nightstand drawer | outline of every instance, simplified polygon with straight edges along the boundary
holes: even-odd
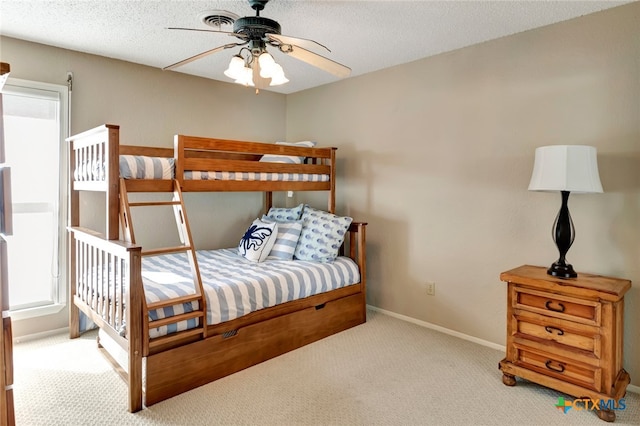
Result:
[[[514,285],[513,308],[527,310],[546,316],[558,318],[596,326],[601,325],[601,305],[598,301],[586,300],[539,291],[517,286]]]
[[[517,353],[517,359],[515,364],[536,372],[568,382],[586,388],[601,392],[601,385],[602,369],[584,364],[578,363],[570,359],[548,354],[544,352],[535,350],[518,345],[516,345]]]
[[[601,356],[601,339],[598,328],[569,321],[546,317],[536,314],[523,311],[521,315],[514,315],[513,320],[515,321],[513,329],[517,336],[523,338],[532,340],[546,344],[550,344],[556,347],[567,351],[576,352],[584,356],[591,356],[599,359]]]

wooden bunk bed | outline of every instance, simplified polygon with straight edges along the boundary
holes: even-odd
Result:
[[[261,191],[265,194],[264,213],[272,208],[274,191],[328,191],[327,212],[335,212],[335,148],[313,148],[176,135],[173,149],[120,145],[118,125],[104,125],[69,138],[69,217],[70,337],[80,336],[80,311],[100,327],[100,342],[108,351],[108,356],[128,385],[128,409],[132,412],[349,328],[366,322],[365,297],[365,237],[366,223],[351,222],[341,252],[355,264],[359,273],[357,283],[257,310],[228,321],[210,324],[205,311],[206,301],[182,199],[181,192]],[[193,255],[190,259],[194,270],[194,294],[152,304],[146,301],[142,275],[144,248],[136,243],[129,225],[129,192],[173,192],[178,225],[183,224],[184,247],[180,250]],[[119,161],[121,154],[167,158],[174,163],[174,176],[164,179],[120,179]],[[104,234],[80,226],[80,191],[99,191],[105,194],[106,221]],[[152,310],[192,301],[197,307],[194,311],[159,320],[149,318]],[[196,319],[197,327],[150,338],[150,328]],[[302,165],[259,161],[263,155],[299,156],[307,159]],[[185,178],[186,172],[212,170],[231,178],[196,180]],[[266,175],[279,176],[287,174],[322,176],[308,181],[263,180]],[[117,363],[117,351],[125,354],[125,359]],[[124,229],[122,238],[119,225]]]

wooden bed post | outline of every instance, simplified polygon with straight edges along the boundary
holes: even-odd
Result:
[[[273,192],[269,191],[264,193],[265,195],[265,201],[264,210],[264,214],[266,214],[270,211],[269,210],[273,205]]]
[[[109,240],[115,240],[119,239],[119,191],[118,185],[119,181],[119,126],[109,125],[105,125],[107,133],[107,142],[105,146],[105,154],[106,158],[105,171],[108,175],[107,180],[108,185],[106,191],[106,212],[107,224],[106,235]]]
[[[76,338],[80,336],[79,323],[79,308],[74,304],[74,300],[76,293],[76,261],[75,238],[73,232],[67,232],[68,238],[67,246],[68,252],[69,299],[69,334],[70,338]],[[79,226],[79,192],[74,189],[75,153],[73,140],[68,140],[68,172],[69,176],[68,181],[68,218],[67,227],[75,227]]]
[[[174,157],[175,161],[174,168],[174,177],[178,182],[181,189],[183,188],[184,184],[184,139],[183,135],[174,135]]]
[[[144,331],[143,324],[143,319],[140,314],[145,311],[142,306],[143,300],[143,286],[141,280],[141,247],[131,248],[131,260],[129,274],[129,294],[128,307],[126,311],[127,336],[129,347],[128,365],[129,391],[129,412],[135,412],[139,411],[143,408],[142,397],[142,379],[143,335]],[[138,315],[131,315],[133,311]]]
[[[357,259],[357,263],[359,267],[360,273],[360,281],[361,291],[365,296],[366,299],[366,228],[367,223],[361,222],[357,222],[357,244],[358,248]],[[362,322],[366,321],[366,300],[365,298],[365,303],[362,304]]]
[[[336,204],[335,197],[336,187],[335,183],[336,173],[335,169],[336,161],[336,148],[332,148],[331,153],[330,164],[332,165],[330,175],[330,180],[331,188],[329,192],[328,207],[328,212],[335,214],[335,202]]]

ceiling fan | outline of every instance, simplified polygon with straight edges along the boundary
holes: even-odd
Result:
[[[172,27],[167,29],[219,33],[237,37],[241,41],[222,45],[198,54],[163,68],[163,70],[171,70],[220,51],[242,46],[239,53],[233,56],[228,68],[224,73],[237,83],[258,88],[283,84],[289,81],[285,76],[282,68],[267,51],[267,45],[275,47],[281,52],[341,78],[348,77],[351,72],[350,68],[314,52],[308,49],[319,48],[331,52],[327,47],[315,41],[282,35],[279,23],[274,20],[260,16],[260,12],[265,6],[269,0],[247,0],[257,15],[238,18],[233,23],[233,32],[217,30]]]

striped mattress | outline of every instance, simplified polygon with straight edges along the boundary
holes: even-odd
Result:
[[[221,180],[246,181],[327,182],[331,177],[325,174],[277,173],[214,171],[184,171],[184,180]],[[154,157],[130,155],[121,155],[119,159],[120,176],[125,179],[174,179],[175,162],[174,158]],[[75,181],[104,181],[106,176],[105,169],[105,163],[101,161],[96,161],[92,163],[85,163],[78,165],[74,172]]]
[[[312,174],[290,173],[277,173],[255,172],[231,172],[209,171],[184,171],[184,180],[222,180],[245,181],[285,181],[289,182],[293,181],[300,182],[325,182],[329,181],[329,175],[325,174]]]
[[[332,263],[324,263],[301,261],[268,260],[258,263],[249,261],[237,253],[237,248],[214,250],[198,250],[197,257],[207,303],[207,324],[212,325],[235,319],[252,312],[286,302],[333,290],[361,282],[357,264],[349,257],[339,257]],[[147,257],[143,258],[143,270],[142,274],[147,304],[194,293],[193,278],[186,254],[181,253]],[[159,319],[191,311],[198,308],[196,302],[177,305],[152,311],[149,315],[151,319]],[[193,319],[176,324],[150,329],[150,337],[156,337],[191,328],[196,326],[196,320]]]

